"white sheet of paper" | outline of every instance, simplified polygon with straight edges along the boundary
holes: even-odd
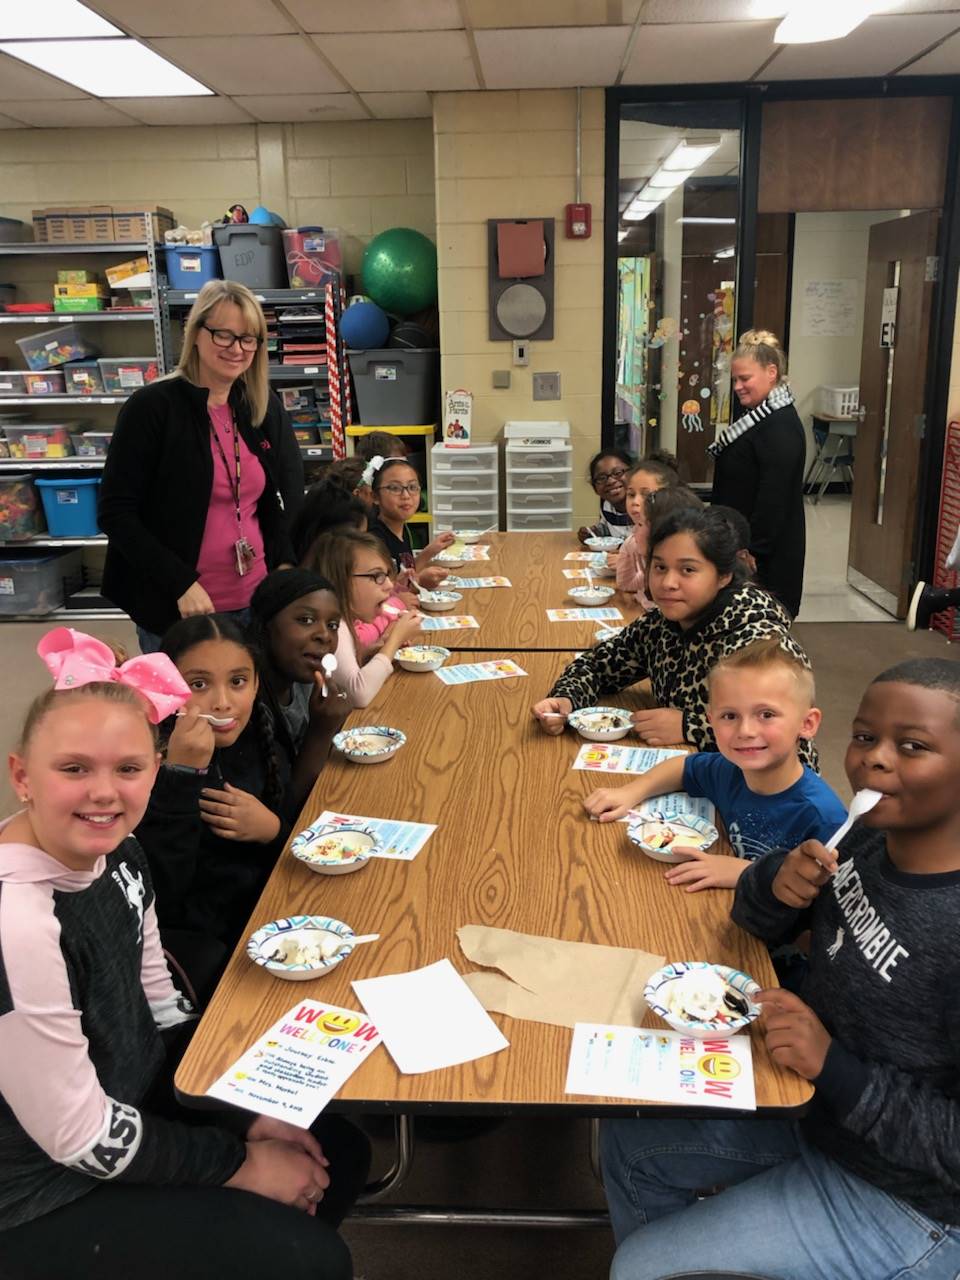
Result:
[[[751,1044],[748,1034],[702,1041],[671,1030],[577,1023],[573,1032],[565,1092],[593,1096],[639,1099],[657,1102],[756,1110],[756,1103]]]
[[[452,1066],[483,1057],[508,1047],[509,1043],[447,958],[421,969],[352,982],[353,989],[368,1015],[376,1024],[392,1058],[403,1073],[416,1074]]]

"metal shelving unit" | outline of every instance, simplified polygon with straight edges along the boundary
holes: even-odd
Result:
[[[40,408],[52,405],[110,405],[122,403],[127,399],[128,395],[116,395],[95,394],[91,395],[38,395],[22,397],[0,397],[0,413],[4,406],[14,405],[27,406],[34,408]],[[0,459],[0,470],[5,460]]]
[[[38,536],[30,539],[7,542],[0,540],[0,546],[6,549],[43,548],[92,547],[107,546],[107,537],[102,535],[87,537],[54,537]]]
[[[83,457],[74,458],[40,459],[21,458],[0,460],[0,469],[4,472],[26,472],[33,473],[61,471],[103,470],[105,458]]]
[[[156,314],[154,310],[143,308],[120,312],[103,311],[99,312],[67,313],[58,311],[30,314],[0,315],[0,324],[25,326],[30,324],[53,326],[62,323],[108,323],[153,321]]]

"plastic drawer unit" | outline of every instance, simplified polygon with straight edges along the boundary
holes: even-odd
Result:
[[[430,484],[431,502],[435,530],[487,530],[499,526],[499,496],[498,447],[493,444],[451,448],[439,442],[430,450]]]
[[[507,529],[533,531],[570,530],[572,526],[572,447],[569,441],[570,428],[567,422],[510,421],[504,427],[504,465],[506,492]]]

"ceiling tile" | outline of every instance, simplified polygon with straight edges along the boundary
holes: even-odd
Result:
[[[695,24],[641,26],[622,80],[623,85],[733,81],[748,80],[773,52],[772,36],[777,23],[767,22],[718,22]]]
[[[562,87],[577,85],[611,85],[616,79],[631,27],[621,26],[584,28],[484,30],[475,31],[475,40],[486,84],[489,89]]]
[[[363,93],[363,101],[378,118],[432,118],[432,105],[429,95],[425,92],[413,92],[379,93]]]
[[[463,0],[465,15],[470,25],[476,29],[538,27],[622,25],[634,21],[638,3],[611,3],[607,0]]]
[[[104,99],[107,103],[132,116],[142,123],[153,126],[216,125],[250,122],[249,116],[235,105],[230,99],[219,97],[183,97],[179,98],[144,98]]]
[[[321,93],[343,91],[345,87],[311,49],[308,41],[299,36],[268,35],[258,36],[211,37],[158,39],[151,42],[157,52],[189,71],[218,92],[232,96],[295,93]]]
[[[355,90],[362,91],[437,91],[478,89],[466,34],[462,31],[433,31],[421,33],[392,32],[377,34],[323,35],[314,37],[316,43]]]
[[[284,94],[236,97],[237,104],[247,110],[259,121],[275,123],[294,122],[321,122],[369,119],[366,113],[352,93],[333,94]]]
[[[0,116],[0,129],[18,129],[28,127],[19,121],[7,116]],[[8,108],[12,109],[19,104],[8,104]]]
[[[902,73],[906,75],[929,74],[960,74],[960,34],[947,40],[929,53],[905,67]]]
[[[126,0],[104,0],[95,6],[102,15],[112,19],[136,34],[144,36],[194,36],[211,35],[223,38],[227,36],[289,33],[296,30],[271,0],[206,0],[202,4],[193,0]]]
[[[642,23],[670,24],[742,21],[782,18],[790,8],[786,0],[648,0],[642,12]]]
[[[285,6],[306,31],[313,33],[349,33],[395,31],[413,31],[459,29],[464,26],[456,0],[390,0],[389,6],[385,6],[382,0],[351,0],[348,5],[341,0],[285,0]]]
[[[46,128],[131,126],[139,123],[97,99],[87,98],[61,101],[30,101],[12,102],[0,101],[0,114],[7,111],[14,112],[18,119],[29,125]]]
[[[846,76],[883,76],[953,31],[960,25],[953,14],[906,16],[878,16],[867,20],[845,38],[814,44],[779,46],[779,53],[762,75],[762,80],[816,79]]]
[[[5,54],[0,54],[0,99],[12,101],[20,99],[31,100],[75,98],[83,96],[82,91]]]

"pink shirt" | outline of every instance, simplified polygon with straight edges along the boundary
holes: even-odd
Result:
[[[234,422],[230,405],[210,406],[211,437],[210,442],[213,466],[213,481],[204,532],[197,563],[200,584],[204,587],[218,611],[246,609],[255,588],[267,574],[263,540],[256,511],[266,480],[262,465],[239,436],[241,525],[238,529],[234,496],[235,473]],[[254,549],[254,559],[246,574],[237,574],[235,544],[242,532]],[[220,443],[221,449],[214,443],[214,431]]]
[[[354,622],[354,633],[359,642],[368,647],[376,643],[384,632],[396,618],[383,612],[379,612],[372,621],[368,622],[358,620]],[[407,605],[396,596],[391,596],[385,603],[401,611],[407,611]]]
[[[653,603],[646,593],[645,566],[645,555],[641,551],[636,539],[636,529],[634,529],[623,543],[618,553],[616,572],[616,585],[621,592],[633,596],[636,603],[646,610],[653,608]]]

